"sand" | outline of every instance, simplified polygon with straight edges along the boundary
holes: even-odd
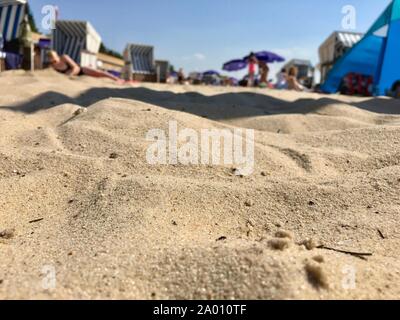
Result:
[[[21,72],[0,73],[0,298],[5,299],[389,299],[400,297],[400,102],[383,98],[355,98],[269,90],[147,84],[121,87],[108,81],[88,78],[70,79],[49,70],[32,74]],[[145,156],[149,143],[144,137],[151,128],[167,128],[169,120],[176,120],[181,128],[255,128],[255,171],[251,176],[236,176],[232,166],[149,165]],[[355,255],[344,252],[364,253],[369,255]]]

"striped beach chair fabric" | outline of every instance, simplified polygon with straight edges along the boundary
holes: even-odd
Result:
[[[155,73],[154,48],[151,46],[132,44],[128,44],[124,52],[125,62],[126,63],[131,66],[131,70],[133,74],[150,75],[156,74]]]
[[[2,35],[4,41],[8,42],[18,38],[20,34],[21,30],[21,26],[25,15],[27,0],[0,0],[0,32]]]
[[[83,63],[82,54],[85,52],[89,53],[95,56],[99,51],[101,43],[101,37],[90,23],[85,21],[72,21],[60,20],[56,22],[56,27],[53,33],[53,48],[58,54],[63,55],[65,54],[70,56],[75,61],[79,64]]]

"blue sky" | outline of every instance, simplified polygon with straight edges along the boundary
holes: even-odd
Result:
[[[353,5],[356,9],[357,16],[356,31],[365,32],[391,0],[306,0],[302,1],[286,0],[145,0],[29,0],[38,25],[42,19],[41,9],[45,4],[57,5],[60,9],[60,19],[89,20],[101,35],[105,44],[118,51],[122,51],[127,42],[155,45],[155,55],[157,59],[167,59],[177,68],[182,67],[187,71],[204,71],[210,69],[220,70],[223,63],[234,58],[241,58],[253,50],[270,50],[282,55],[288,59],[295,58],[309,59],[318,64],[318,47],[333,31],[342,29],[342,8],[347,5]],[[272,72],[276,72],[281,65],[272,65]]]

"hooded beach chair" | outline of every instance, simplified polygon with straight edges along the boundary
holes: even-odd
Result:
[[[53,49],[60,55],[68,55],[76,62],[82,66],[85,67],[97,68],[97,55],[99,51],[101,43],[101,37],[90,23],[86,21],[74,21],[60,20],[56,22],[56,27],[53,31]]]
[[[169,61],[161,60],[156,60],[155,62],[155,66],[157,77],[157,82],[165,83],[167,82],[170,66],[170,65]]]
[[[332,33],[324,42],[320,47],[319,50],[320,63],[319,67],[321,72],[321,82],[325,81],[328,73],[332,68],[337,61],[349,50],[360,41],[364,34],[360,33],[351,32],[343,31],[338,31]]]
[[[18,54],[20,48],[18,46],[15,40],[16,40],[20,37],[23,23],[23,20],[26,13],[26,8],[27,0],[0,0],[0,71],[4,70],[7,63],[8,68],[16,68],[21,64],[13,64],[11,63]],[[19,55],[18,58],[22,58]]]
[[[20,36],[22,23],[25,15],[27,0],[0,0],[0,32],[4,42],[6,46],[8,42],[10,42],[16,39]]]
[[[124,57],[125,65],[124,76],[126,80],[142,81],[147,82],[156,82],[157,80],[156,70],[154,58],[154,47],[145,45],[128,44],[124,51]]]

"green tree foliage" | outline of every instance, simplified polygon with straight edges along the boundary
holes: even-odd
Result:
[[[120,53],[108,48],[103,44],[105,43],[101,43],[100,49],[100,53],[102,53],[118,58],[123,59],[123,57]]]
[[[30,8],[29,4],[27,4],[26,9],[27,10],[28,22],[30,26],[32,32],[39,32],[39,31],[36,25],[34,17]]]

